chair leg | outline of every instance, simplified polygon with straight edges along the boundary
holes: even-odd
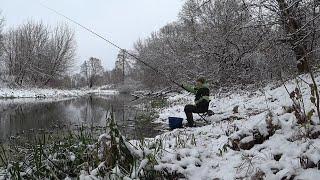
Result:
[[[203,115],[199,114],[199,115],[203,121],[204,120],[206,123],[210,123],[206,120],[206,115]]]

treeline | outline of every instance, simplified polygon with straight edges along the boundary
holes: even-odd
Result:
[[[131,60],[122,61],[126,54],[120,51],[116,61],[116,68],[110,71],[104,69],[100,59],[92,57],[82,63],[77,73],[74,72],[76,66],[75,62],[76,44],[74,33],[65,23],[52,28],[40,22],[30,21],[7,30],[3,30],[5,20],[0,18],[0,85],[3,83],[10,87],[34,87],[75,88],[81,88],[86,87],[91,88],[97,86],[123,84],[125,74],[127,76],[126,81],[130,78],[128,76],[130,67],[127,63]],[[123,71],[124,66],[126,72]]]
[[[29,22],[7,31],[2,31],[3,21],[0,21],[0,64],[0,78],[17,86],[27,85],[61,87],[86,87],[100,86],[106,84],[119,84],[128,81],[136,87],[143,85],[149,88],[160,88],[169,86],[167,79],[172,79],[178,82],[192,82],[199,77],[204,77],[209,81],[209,85],[217,88],[222,87],[262,85],[271,81],[284,79],[301,73],[305,73],[318,68],[319,60],[320,15],[319,10],[320,2],[316,0],[186,0],[176,21],[166,25],[156,32],[152,33],[148,38],[138,40],[130,52],[145,62],[156,68],[167,76],[160,75],[149,68],[127,56],[125,52],[120,52],[116,61],[116,67],[110,71],[104,71],[98,58],[91,58],[82,64],[80,72],[74,75],[68,75],[68,70],[73,64],[75,49],[74,33],[65,25],[60,25],[54,28],[50,28],[40,23]]]
[[[31,21],[10,29],[2,33],[1,44],[1,63],[2,67],[0,76],[2,80],[12,85],[19,86],[31,85],[34,86],[47,86],[50,82],[58,79],[67,74],[73,64],[74,60],[76,45],[73,31],[65,25],[59,25],[53,28],[47,26],[40,22],[38,23]]]
[[[169,85],[165,79],[171,78],[178,82],[192,81],[200,76],[207,78],[211,86],[220,87],[257,85],[298,74],[307,72],[316,66],[319,61],[319,25],[319,1],[306,0],[213,0],[186,0],[180,13],[177,21],[166,25],[156,32],[152,33],[150,37],[135,43],[135,50],[139,58],[157,68],[168,76],[161,76],[149,68],[138,63],[135,69],[135,78],[151,89]]]
[[[116,59],[115,64],[115,68],[111,70],[106,70],[103,68],[101,60],[97,58],[92,57],[85,61],[81,64],[79,72],[69,77],[68,84],[67,86],[71,88],[87,87],[91,88],[95,86],[101,86],[108,85],[113,88],[115,88],[119,85],[126,84],[132,84],[132,77],[136,77],[133,71],[133,65],[130,58],[122,51],[120,51]]]

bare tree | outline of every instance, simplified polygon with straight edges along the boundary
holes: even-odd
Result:
[[[256,75],[259,70],[259,64],[252,59],[251,56],[261,56],[258,51],[260,46],[265,40],[265,36],[269,30],[263,30],[255,26],[251,26],[253,19],[251,12],[240,0],[220,0],[210,1],[188,0],[183,7],[178,21],[167,25],[151,35],[152,36],[144,41],[139,41],[135,46],[140,58],[157,67],[165,74],[169,77],[181,82],[184,81],[190,81],[200,76],[206,77],[210,82],[225,86],[235,84],[246,84],[255,83],[255,79],[262,77]],[[141,66],[144,74],[142,77],[144,82],[150,87],[158,85],[167,85],[167,81],[158,77],[155,72],[145,67]]]
[[[319,1],[305,0],[220,0],[186,0],[179,17],[178,21],[168,24],[156,32],[152,33],[150,37],[144,40],[140,40],[134,45],[138,57],[161,71],[168,76],[159,77],[156,72],[138,63],[137,70],[140,74],[140,80],[149,87],[165,86],[169,85],[165,79],[169,77],[179,82],[189,81],[201,76],[205,77],[213,84],[219,87],[224,86],[242,85],[246,88],[248,84],[257,85],[273,80],[277,80],[284,76],[289,76],[298,72],[304,72],[309,68],[307,62],[316,65],[319,48]]]
[[[85,62],[81,65],[81,72],[82,76],[84,76],[87,82],[88,87],[91,88],[95,85],[97,85],[100,77],[101,79],[103,76],[104,70],[102,65],[101,64],[101,60],[93,57],[92,57],[87,61],[83,61]]]
[[[1,65],[0,70],[0,80],[2,79],[3,71],[4,71],[3,66],[2,56],[3,52],[3,41],[4,37],[3,32],[4,20],[5,19],[1,17],[1,11],[0,13],[0,67]]]
[[[40,64],[40,60],[38,54],[42,54],[46,50],[48,46],[49,37],[49,33],[46,27],[41,23],[35,24],[37,23],[29,22],[19,27],[16,29],[12,29],[7,33],[5,45],[5,57],[6,65],[10,76],[14,77],[14,82],[21,86],[24,81],[30,81],[33,79],[36,83],[38,82],[32,78],[39,72],[44,73],[37,69],[36,65]]]
[[[264,1],[259,1],[259,3],[253,3],[254,5],[259,7],[263,9],[263,12],[268,13],[267,16],[274,17],[270,21],[270,23],[280,25],[281,27],[278,32],[281,35],[277,37],[279,41],[290,46],[290,49],[294,54],[298,71],[301,73],[309,72],[310,69],[309,64],[315,62],[314,55],[314,49],[319,41],[319,19],[320,15],[317,9],[319,8],[319,2],[311,0],[275,0],[277,1],[269,0]]]
[[[4,19],[1,15],[1,11],[0,13],[0,58],[2,56],[3,50],[3,37],[4,39],[3,33]]]
[[[51,36],[51,40],[49,44],[49,51],[47,55],[48,58],[44,58],[46,59],[49,66],[43,66],[42,69],[45,69],[46,74],[48,74],[48,76],[46,76],[46,81],[45,79],[44,84],[46,84],[53,78],[51,77],[56,77],[62,75],[69,70],[69,69],[73,64],[75,53],[75,47],[74,33],[65,25],[60,25],[55,28]]]
[[[5,63],[8,70],[8,74],[12,81],[18,85],[28,84],[40,86],[47,85],[52,80],[60,77],[64,75],[72,64],[75,53],[75,44],[73,32],[68,27],[64,25],[57,26],[54,31],[50,31],[50,29],[42,23],[35,23],[31,21],[7,32],[4,47],[5,52],[4,57]]]

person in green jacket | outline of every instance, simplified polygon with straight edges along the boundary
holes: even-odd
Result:
[[[191,113],[203,113],[208,112],[209,102],[210,102],[209,97],[210,92],[207,84],[206,83],[204,78],[200,78],[196,81],[196,85],[194,87],[183,84],[184,85],[180,86],[189,92],[195,94],[195,105],[189,104],[185,106],[184,110],[187,118],[189,128],[190,127],[194,127],[193,114]]]

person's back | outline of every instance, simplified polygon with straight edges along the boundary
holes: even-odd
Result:
[[[195,94],[195,105],[191,105],[191,104],[185,106],[184,111],[185,111],[188,123],[189,128],[190,127],[194,126],[193,116],[192,113],[204,113],[208,111],[209,105],[210,100],[209,99],[210,92],[208,87],[206,83],[204,78],[200,78],[196,81],[196,85],[195,87],[184,85],[182,85],[183,88],[188,91],[194,94]]]

